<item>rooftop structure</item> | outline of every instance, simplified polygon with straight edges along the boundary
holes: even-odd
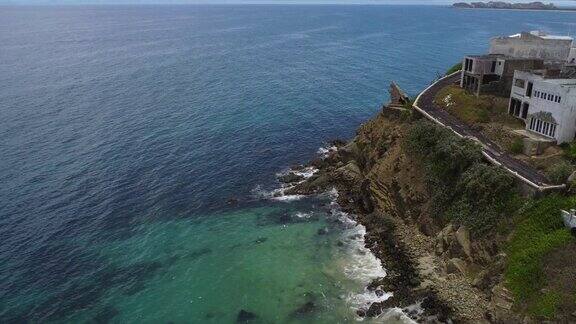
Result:
[[[549,35],[540,31],[531,31],[512,35],[493,38],[490,42],[489,54],[499,54],[523,58],[532,58],[541,59],[545,61],[564,62],[568,62],[572,59],[571,54],[573,38],[568,36]],[[574,53],[576,57],[576,49]]]

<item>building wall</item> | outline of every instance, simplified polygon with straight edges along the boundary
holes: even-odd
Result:
[[[558,84],[552,82],[548,82],[539,76],[528,72],[520,71],[516,71],[511,91],[511,106],[514,106],[515,99],[520,102],[520,113],[525,102],[529,105],[527,116],[525,120],[527,130],[531,124],[531,119],[543,113],[549,113],[548,116],[551,116],[556,123],[554,138],[560,143],[573,141],[576,133],[576,87],[564,87]],[[533,82],[532,92],[530,96],[526,96],[526,88],[529,82]],[[547,98],[540,98],[536,93],[543,93],[552,95],[552,101]],[[524,81],[524,87],[519,86],[518,78]],[[554,100],[555,96],[560,96],[560,104]],[[542,121],[550,121],[546,119]]]
[[[554,97],[550,100],[543,98],[532,96],[532,103],[529,111],[529,115],[535,114],[541,111],[544,112],[550,112],[559,125],[556,131],[555,137],[558,143],[568,142],[573,141],[576,131],[576,108],[574,104],[574,99],[576,95],[575,91],[569,91],[575,89],[563,87],[557,84],[548,83],[545,81],[535,81],[533,89],[536,91],[560,97],[560,103],[554,101]]]
[[[571,64],[576,64],[576,47],[572,47],[570,51],[570,53],[567,61]]]
[[[491,39],[490,44],[490,54],[501,54],[509,56],[524,58],[539,58],[544,60],[557,61],[565,61],[569,57],[572,40],[545,39],[528,34],[523,33],[521,37],[500,37]]]
[[[500,75],[513,77],[516,70],[535,70],[544,69],[544,64],[543,60],[539,59],[519,59],[521,60],[513,59],[504,60],[502,71]]]

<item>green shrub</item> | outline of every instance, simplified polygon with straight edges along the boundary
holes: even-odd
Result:
[[[559,305],[561,300],[561,296],[557,293],[553,292],[549,292],[542,294],[540,298],[529,308],[530,312],[535,315],[546,318],[553,318],[556,311]]]
[[[519,154],[523,152],[524,150],[524,144],[522,139],[520,138],[515,138],[513,142],[511,144],[509,148],[509,152],[515,154]]]
[[[562,143],[561,146],[564,152],[564,155],[568,158],[573,161],[576,161],[576,143],[572,143],[568,144],[569,143]]]
[[[544,314],[550,309],[550,296],[546,296],[541,293],[541,289],[545,283],[542,262],[544,256],[551,251],[568,243],[573,239],[568,231],[564,227],[560,215],[560,209],[572,208],[576,202],[575,197],[564,197],[557,195],[553,195],[536,200],[531,200],[518,214],[522,217],[507,247],[508,259],[505,273],[506,283],[518,301],[527,303],[533,306],[533,312]]]
[[[513,177],[501,169],[494,166],[483,163],[480,147],[470,140],[458,137],[449,130],[424,120],[416,123],[409,130],[404,144],[407,152],[415,156],[422,162],[425,169],[426,181],[430,190],[432,203],[432,212],[442,217],[454,220],[467,225],[476,234],[482,234],[494,228],[508,208],[515,195],[515,186]]]
[[[462,69],[462,62],[460,62],[454,65],[450,68],[447,70],[445,75],[449,75],[457,71]]]
[[[546,173],[549,179],[553,182],[558,184],[565,183],[573,171],[574,170],[573,166],[569,163],[565,161],[560,161],[549,168]]]
[[[458,221],[466,225],[470,230],[478,235],[484,234],[495,227],[502,218],[503,214],[507,213],[515,195],[515,186],[514,179],[511,175],[500,168],[482,163],[477,163],[464,172],[457,183],[456,190],[459,194],[457,200],[448,211],[449,217]]]

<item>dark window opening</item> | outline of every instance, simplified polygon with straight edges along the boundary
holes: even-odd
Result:
[[[523,105],[521,117],[522,119],[526,119],[528,113],[529,105],[528,103],[524,103]]]
[[[527,97],[531,97],[532,95],[533,84],[532,82],[528,82],[526,90],[526,95]]]

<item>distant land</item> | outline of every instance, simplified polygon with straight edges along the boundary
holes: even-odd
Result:
[[[519,3],[513,3],[498,1],[491,1],[489,2],[474,2],[468,3],[462,2],[454,3],[452,6],[456,8],[462,8],[485,9],[507,9],[530,10],[576,10],[573,8],[564,8],[556,7],[553,3],[546,4],[541,2]]]

